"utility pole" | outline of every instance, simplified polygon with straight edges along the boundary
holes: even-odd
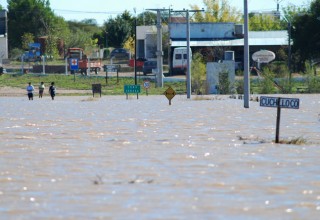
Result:
[[[288,64],[289,76],[290,81],[291,79],[291,30],[292,26],[290,18],[289,17],[289,21],[284,15],[283,17],[286,22],[287,22],[288,26],[287,25],[288,29]]]
[[[197,12],[202,12],[205,10],[186,10],[184,9],[180,11],[173,11],[176,12],[185,12],[186,14],[186,32],[187,50],[187,71],[186,75],[187,81],[187,98],[190,99],[191,97],[191,70],[190,49],[190,18],[189,13],[192,12],[196,13]]]
[[[250,82],[249,63],[249,43],[248,28],[249,30],[248,23],[248,0],[244,0],[244,106],[245,108],[249,108],[250,104],[249,105],[250,97]]]
[[[134,58],[134,71],[135,81],[135,85],[137,85],[137,70],[136,66],[137,52],[137,48],[136,50],[137,46],[137,23],[136,12],[136,8],[134,8],[135,16],[135,23],[134,28],[135,38],[135,42],[134,55],[135,53]],[[138,96],[138,93],[137,94]]]
[[[157,75],[156,79],[157,83],[156,82],[157,87],[163,87],[163,59],[162,40],[162,32],[161,15],[161,11],[168,10],[166,9],[146,9],[152,11],[156,11],[157,13],[157,52],[156,51],[157,59]]]
[[[279,12],[280,7],[280,3],[284,0],[276,0],[277,6],[277,12]]]
[[[171,19],[171,14],[172,8],[171,10],[172,5],[170,5],[169,8],[168,23],[168,29],[169,33],[168,42],[169,40],[168,45],[168,61],[169,71],[171,75],[171,69],[172,71],[171,64],[172,66],[171,61],[171,42],[170,35],[171,31],[170,27]]]

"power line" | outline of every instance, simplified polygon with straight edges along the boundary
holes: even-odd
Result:
[[[58,9],[53,9],[53,11],[58,11],[68,13],[78,13],[93,14],[119,14],[124,12],[116,11],[82,11],[74,10]]]

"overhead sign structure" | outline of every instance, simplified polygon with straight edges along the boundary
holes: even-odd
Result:
[[[79,63],[77,58],[71,58],[70,61],[70,70],[78,70],[79,68]]]
[[[275,143],[279,143],[279,136],[280,124],[281,108],[295,109],[299,109],[299,104],[300,102],[298,98],[291,98],[273,97],[261,96],[260,99],[260,106],[263,107],[276,107],[277,109],[276,131]]]
[[[169,101],[169,105],[171,105],[171,101],[176,94],[176,93],[169,85],[169,87],[164,93],[164,94],[167,98]]]
[[[262,63],[268,63],[274,60],[275,58],[276,57],[274,52],[267,50],[259,50],[261,51],[256,51],[258,52],[253,53],[252,58],[255,62]]]

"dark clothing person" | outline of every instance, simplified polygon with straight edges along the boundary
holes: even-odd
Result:
[[[50,87],[49,88],[49,93],[52,99],[53,101],[56,93],[56,89],[54,85],[54,82],[52,82]]]

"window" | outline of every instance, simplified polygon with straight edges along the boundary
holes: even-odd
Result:
[[[176,54],[175,57],[176,60],[181,60],[182,56],[182,54]]]

